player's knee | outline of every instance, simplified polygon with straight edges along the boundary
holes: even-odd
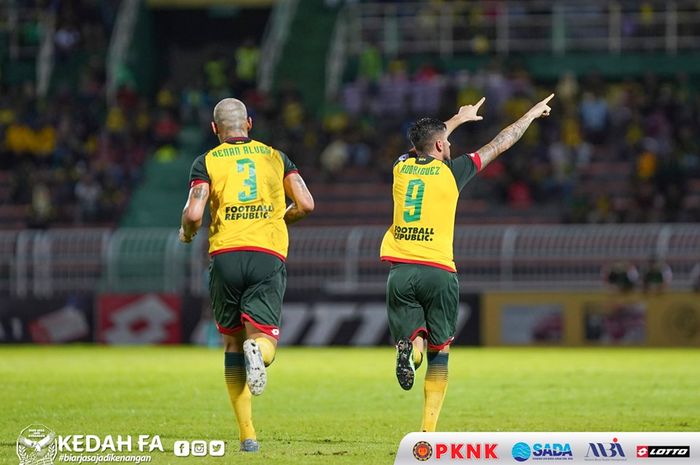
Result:
[[[242,343],[241,338],[228,335],[223,335],[223,339],[224,349],[225,352],[242,352]]]

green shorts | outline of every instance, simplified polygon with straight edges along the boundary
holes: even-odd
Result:
[[[458,313],[459,285],[456,273],[429,266],[410,264],[393,264],[390,269],[387,285],[387,306],[390,331],[395,341],[401,338],[413,339],[422,333],[427,336],[429,350],[439,350],[450,344],[454,338]]]
[[[213,312],[219,333],[230,335],[242,329],[246,320],[262,332],[278,339],[282,303],[286,285],[286,268],[284,262],[275,256],[262,252],[236,251],[214,255],[211,260],[209,269],[210,275],[209,285]]]

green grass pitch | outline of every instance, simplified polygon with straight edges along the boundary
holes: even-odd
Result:
[[[153,464],[222,463],[279,464],[392,464],[400,438],[420,426],[424,367],[420,369],[413,391],[403,392],[394,378],[393,349],[305,348],[281,348],[268,374],[266,393],[254,400],[254,416],[262,453],[243,457],[238,452],[237,432],[223,382],[223,355],[219,349],[180,347],[25,347],[0,347],[0,377],[2,384],[0,439],[0,464],[19,464],[15,451],[16,435],[29,423],[43,423],[61,435],[74,434],[118,435],[159,434],[167,453],[153,453]],[[643,349],[455,348],[450,355],[448,392],[438,427],[444,431],[700,431],[700,349]],[[225,439],[228,447],[225,458],[175,458],[171,448],[176,439]]]

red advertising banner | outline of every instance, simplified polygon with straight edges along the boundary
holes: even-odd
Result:
[[[102,294],[97,297],[96,342],[108,344],[169,344],[181,342],[181,316],[182,304],[180,295],[148,293],[150,294]]]

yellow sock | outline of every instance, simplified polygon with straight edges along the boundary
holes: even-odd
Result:
[[[276,348],[272,341],[266,338],[262,337],[255,338],[255,340],[260,350],[262,355],[263,361],[266,367],[270,365],[274,361]]]
[[[433,432],[435,431],[448,384],[448,353],[432,352],[428,352],[428,366],[424,386],[424,400],[425,398],[421,431],[428,432]]]
[[[246,383],[246,377],[244,357],[242,353],[230,352],[225,352],[225,379],[229,398],[237,420],[239,428],[239,436],[241,442],[247,439],[256,439],[256,435],[252,420],[252,395]]]

